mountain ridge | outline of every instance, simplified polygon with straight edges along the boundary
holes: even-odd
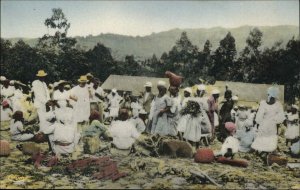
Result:
[[[86,50],[91,49],[98,43],[102,43],[111,50],[113,57],[118,60],[122,60],[127,55],[134,55],[139,60],[150,58],[154,54],[159,57],[165,52],[170,51],[180,37],[182,32],[186,31],[189,38],[193,44],[198,46],[201,51],[206,40],[210,40],[212,46],[212,50],[215,50],[219,45],[220,40],[224,38],[229,31],[233,36],[235,38],[237,51],[240,52],[245,47],[247,38],[251,29],[255,27],[259,28],[263,33],[262,44],[262,48],[274,46],[275,42],[281,41],[283,46],[294,36],[295,38],[299,38],[299,26],[289,25],[265,26],[257,26],[245,25],[240,27],[227,28],[218,26],[210,28],[186,28],[182,29],[178,28],[174,28],[169,30],[142,36],[133,36],[109,33],[102,33],[95,36],[91,35],[83,36],[74,36],[77,40],[77,48]],[[22,39],[31,46],[34,46],[37,42],[37,38],[3,38],[11,41],[13,44]]]

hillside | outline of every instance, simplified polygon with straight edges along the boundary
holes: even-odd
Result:
[[[95,36],[90,35],[85,37],[76,36],[78,43],[77,47],[84,49],[91,49],[99,42],[110,48],[111,48],[113,56],[117,59],[123,59],[127,55],[133,54],[138,59],[144,59],[150,57],[155,53],[159,58],[163,52],[167,52],[174,46],[175,42],[179,39],[180,35],[183,31],[186,31],[190,40],[201,50],[206,40],[210,40],[212,44],[212,49],[216,49],[219,45],[219,41],[224,38],[226,34],[230,31],[236,40],[236,46],[238,51],[242,50],[246,43],[246,38],[248,37],[250,30],[255,26],[243,26],[236,28],[227,28],[217,27],[206,29],[207,28],[191,29],[174,29],[167,31],[156,33],[142,37],[138,36],[135,37],[115,34],[102,34]],[[299,26],[282,25],[280,26],[262,26],[258,27],[263,33],[263,47],[269,47],[273,46],[275,42],[282,41],[284,46],[293,36],[299,37]],[[30,45],[35,45],[38,39],[22,39]],[[14,43],[21,38],[13,38],[8,40],[10,40]]]

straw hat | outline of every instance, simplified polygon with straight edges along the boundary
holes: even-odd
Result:
[[[150,82],[145,82],[147,83],[143,86],[146,87],[152,87],[152,83]]]
[[[47,72],[46,74],[44,70],[39,70],[37,74],[35,75],[38,77],[43,77],[47,76]]]
[[[78,80],[78,82],[87,82],[88,80],[87,81],[87,76],[85,75],[84,75],[80,76],[80,78]]]

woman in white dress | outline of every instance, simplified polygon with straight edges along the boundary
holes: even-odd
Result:
[[[169,135],[175,136],[178,134],[177,127],[178,121],[180,117],[181,106],[180,101],[181,103],[181,98],[179,94],[179,90],[178,87],[172,86],[170,86],[169,89],[172,105],[168,114],[169,133]]]
[[[276,150],[278,141],[277,130],[277,125],[283,122],[285,118],[283,108],[280,102],[278,101],[277,100],[279,91],[278,88],[274,87],[270,87],[268,90],[268,99],[266,102],[265,100],[261,101],[258,110],[255,121],[259,125],[258,127],[258,131],[257,136],[251,146],[254,150],[261,152],[272,152]]]
[[[159,92],[159,93],[155,98],[153,101],[152,108],[151,108],[153,112],[152,121],[151,133],[154,134],[164,135],[168,135],[169,133],[168,121],[167,114],[172,106],[170,97],[166,94],[167,90],[166,86],[166,82],[162,81],[158,81],[157,87]]]
[[[183,109],[182,112],[183,115],[187,115],[189,116],[186,122],[186,129],[184,132],[183,138],[189,141],[193,144],[195,144],[196,148],[198,148],[202,133],[203,129],[206,129],[209,133],[211,129],[211,125],[208,117],[205,111],[202,110],[202,109],[196,100],[190,100],[187,104],[186,108]]]
[[[108,98],[109,104],[109,117],[115,118],[119,116],[118,115],[120,107],[121,100],[123,100],[123,98],[118,94],[116,89],[112,89],[111,93],[109,94],[107,98]]]
[[[187,114],[185,115],[180,115],[180,117],[178,121],[177,128],[179,135],[180,139],[183,140],[183,133],[185,132],[187,125],[187,120],[189,120],[190,116],[191,115]],[[186,108],[187,104],[187,103],[191,98],[192,93],[192,89],[188,87],[184,89],[184,98],[181,103],[180,105],[181,109],[182,109]]]

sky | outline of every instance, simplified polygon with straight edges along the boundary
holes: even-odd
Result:
[[[299,0],[242,1],[207,1],[108,1],[53,1],[37,1],[1,0],[1,37],[6,38],[18,37],[31,38],[35,38],[40,37],[48,31],[44,23],[45,19],[51,17],[52,13],[52,8],[61,8],[71,24],[68,34],[70,36],[77,36],[98,35],[102,33],[111,33],[135,36],[143,36],[176,28],[210,28],[219,26],[229,28],[239,27],[244,25],[259,26],[292,25],[299,26]]]

